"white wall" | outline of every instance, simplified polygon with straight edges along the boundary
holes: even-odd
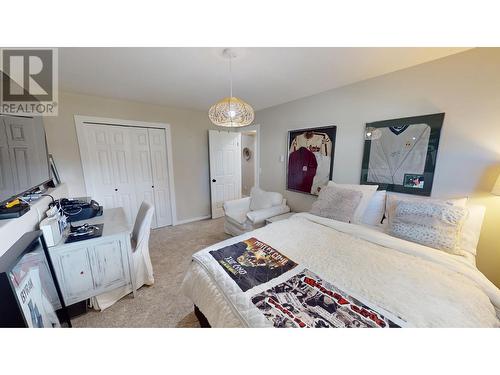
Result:
[[[492,197],[487,193],[500,169],[500,49],[476,49],[354,84],[257,112],[256,121],[261,124],[261,169],[260,185],[263,189],[283,192],[285,188],[285,164],[279,161],[280,155],[286,155],[286,145],[287,131],[291,129],[330,125],[337,125],[337,135],[333,177],[338,183],[359,183],[363,148],[363,134],[365,123],[379,120],[442,112],[446,113],[441,139],[432,196],[439,197],[473,196],[474,200],[487,206],[487,214],[479,247],[477,261],[479,269],[500,287],[500,197]],[[292,209],[298,211],[307,211],[315,198],[311,196],[285,191],[285,195]]]
[[[45,218],[46,216],[45,212],[47,211],[49,205],[52,201],[50,197],[42,197],[31,204],[30,210],[25,214],[18,218],[6,220],[0,220],[0,257],[18,240],[27,232],[39,229],[39,222]],[[63,198],[67,196],[67,187],[64,183],[54,188],[49,189],[46,193],[51,195],[55,199]]]
[[[82,196],[86,194],[74,119],[74,114],[81,115],[104,117],[151,122],[170,123],[172,130],[173,158],[177,213],[177,219],[181,220],[210,215],[210,205],[208,147],[208,129],[213,127],[210,122],[206,112],[177,109],[134,102],[63,92],[59,92],[59,117],[44,117],[49,152],[53,155],[62,180],[67,184],[70,196]]]
[[[255,185],[255,169],[256,147],[256,133],[242,133],[241,136],[242,137],[241,141],[242,145],[241,149],[248,148],[251,152],[251,156],[250,160],[246,160],[242,155],[241,163],[242,167],[242,195],[249,196],[251,188]]]

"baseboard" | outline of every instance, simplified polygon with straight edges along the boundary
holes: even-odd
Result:
[[[204,220],[206,219],[210,219],[211,217],[211,215],[205,215],[207,216],[203,216],[192,218],[186,219],[175,221],[177,222],[173,225],[179,225],[193,222],[198,221]]]

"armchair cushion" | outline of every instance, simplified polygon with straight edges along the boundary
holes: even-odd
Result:
[[[254,225],[257,224],[263,223],[266,219],[286,213],[290,211],[290,208],[286,205],[282,205],[278,206],[274,206],[269,208],[258,210],[248,212],[246,216]]]
[[[241,211],[239,212],[229,212],[231,213],[226,212],[226,219],[238,224],[243,225],[247,220],[247,212]]]
[[[232,214],[239,213],[243,212],[246,216],[246,214],[250,209],[250,197],[245,197],[243,198],[224,202],[223,207],[226,214]]]
[[[272,192],[267,192],[257,187],[253,187],[251,191],[250,198],[250,210],[254,211],[262,209],[266,209],[275,206],[280,205],[283,198],[280,193]]]

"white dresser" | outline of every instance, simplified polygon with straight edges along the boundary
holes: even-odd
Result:
[[[127,285],[131,285],[135,298],[135,283],[133,279],[133,270],[130,237],[131,230],[123,208],[104,209],[103,215],[91,219],[73,223],[73,225],[80,225],[85,223],[94,224],[104,224],[102,237],[64,244],[65,237],[56,245],[48,249],[66,305],[70,305],[111,290]]]

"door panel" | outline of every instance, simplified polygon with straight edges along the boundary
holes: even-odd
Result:
[[[158,227],[166,226],[172,224],[171,208],[168,171],[166,143],[166,130],[149,128],[148,131],[151,156],[151,164],[154,190],[156,218]]]
[[[209,130],[210,175],[211,185],[211,196],[212,218],[220,217],[224,215],[223,206],[223,202],[241,198],[241,133],[237,132],[233,132]]]
[[[92,294],[94,287],[93,279],[89,259],[88,252],[85,246],[80,248],[72,248],[51,254],[51,257],[55,258],[55,269],[58,279],[63,280],[60,282],[65,303],[70,304],[76,301],[81,300]]]
[[[110,146],[109,145],[107,127],[100,125],[85,125],[85,137],[88,145],[90,162],[85,171],[85,177],[90,179],[90,184],[92,187],[94,199],[105,208],[112,208],[119,207],[118,200],[116,195]]]
[[[113,166],[115,187],[117,194],[117,201],[118,205],[124,208],[129,223],[132,224],[138,211],[138,207],[135,195],[134,166],[132,160],[130,128],[119,126],[106,126],[109,135],[111,155],[112,164]]]
[[[135,180],[135,194],[137,207],[140,207],[141,203],[145,201],[155,206],[151,160],[148,129],[146,128],[130,128],[132,158]],[[157,228],[156,211],[152,221],[152,228]]]
[[[127,281],[125,269],[125,260],[124,260],[119,241],[109,241],[111,242],[102,243],[95,246],[89,251],[92,253],[93,264],[92,270],[93,269],[95,288],[98,289],[114,287],[118,287],[126,284]]]

